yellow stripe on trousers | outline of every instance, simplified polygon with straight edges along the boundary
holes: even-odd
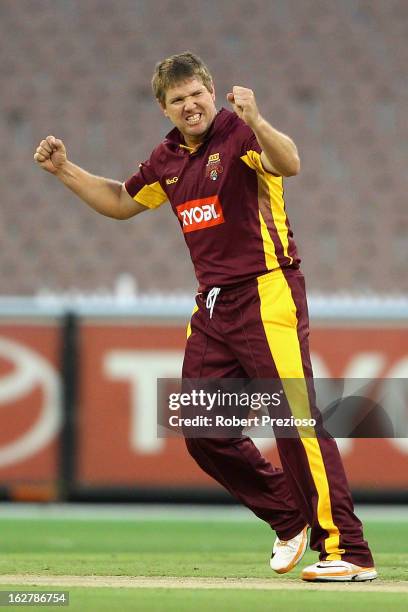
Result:
[[[284,387],[286,396],[292,413],[296,418],[311,418],[310,408],[301,355],[300,345],[297,333],[297,322],[296,308],[290,288],[282,271],[279,269],[258,278],[258,289],[260,300],[261,316],[271,354]],[[301,440],[305,450],[309,466],[318,495],[317,514],[318,523],[330,535],[323,541],[328,560],[340,560],[345,550],[339,548],[340,532],[333,520],[329,487],[326,471],[319,443],[314,431],[301,431],[298,427]],[[290,379],[285,386],[285,379]]]
[[[190,320],[187,326],[186,335],[187,339],[189,338],[192,332],[191,325],[191,320],[193,316],[198,310],[198,307],[199,306],[195,305],[192,312]]]

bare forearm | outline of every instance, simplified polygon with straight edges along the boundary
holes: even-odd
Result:
[[[112,218],[122,218],[120,212],[120,201],[121,183],[117,181],[93,175],[78,166],[67,160],[61,168],[55,174],[59,180],[87,204],[99,213]]]
[[[264,118],[260,117],[256,123],[252,128],[259,144],[267,159],[273,167],[283,176],[291,176],[297,174],[300,169],[300,161],[296,145],[288,136],[277,130],[267,122]]]

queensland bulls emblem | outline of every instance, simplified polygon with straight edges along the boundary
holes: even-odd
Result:
[[[208,161],[206,167],[206,176],[212,180],[217,180],[219,174],[223,173],[223,167],[221,164],[220,155],[219,153],[215,153],[209,155]]]

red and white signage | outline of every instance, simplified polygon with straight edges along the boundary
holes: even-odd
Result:
[[[156,378],[176,377],[180,375],[185,337],[185,327],[163,326],[85,325],[82,330],[82,371],[79,476],[82,484],[105,485],[110,484],[136,486],[217,486],[197,466],[187,453],[183,440],[171,438],[158,439],[156,435]],[[312,335],[312,351],[316,376],[369,378],[408,377],[408,328],[316,328]],[[339,441],[349,478],[353,487],[382,489],[408,486],[408,439],[346,439]],[[255,441],[272,463],[279,463],[273,438]]]
[[[158,439],[156,435],[156,379],[180,376],[185,338],[185,325],[142,323],[136,320],[130,322],[116,321],[105,322],[81,322],[79,338],[80,360],[79,378],[77,464],[78,483],[83,486],[175,487],[218,486],[201,471],[186,451],[183,440],[174,438]],[[60,375],[58,371],[60,330],[52,324],[0,324],[0,476],[3,483],[26,481],[47,482],[58,479],[58,441],[62,420]],[[408,378],[408,328],[386,326],[364,327],[352,325],[318,327],[315,323],[311,337],[311,346],[315,376],[338,378]],[[348,439],[339,441],[350,483],[353,487],[379,489],[405,489],[408,485],[408,438],[394,439]],[[255,440],[272,463],[279,463],[273,439]]]
[[[61,386],[59,370],[60,330],[53,325],[19,324],[7,325],[1,324],[0,329],[0,477],[2,483],[25,481],[44,483],[55,482],[58,477],[58,437],[62,423]]]

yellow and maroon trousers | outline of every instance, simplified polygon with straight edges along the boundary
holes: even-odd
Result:
[[[292,539],[307,523],[311,528],[310,547],[320,553],[320,560],[344,560],[365,567],[373,567],[373,559],[363,535],[361,523],[354,513],[353,504],[342,462],[335,440],[327,436],[316,436],[277,437],[276,442],[283,469],[273,467],[262,455],[249,437],[225,438],[186,438],[188,451],[204,471],[215,479],[259,517],[269,523],[281,540]],[[308,346],[309,326],[304,278],[299,269],[279,268],[241,285],[222,289],[216,300],[211,317],[206,304],[206,294],[198,294],[195,309],[189,326],[182,378],[198,379],[215,378],[287,379],[312,380],[313,376]],[[307,394],[310,400],[310,414],[315,414],[314,393],[308,385]],[[299,413],[298,400],[294,397],[288,401],[293,414]]]

